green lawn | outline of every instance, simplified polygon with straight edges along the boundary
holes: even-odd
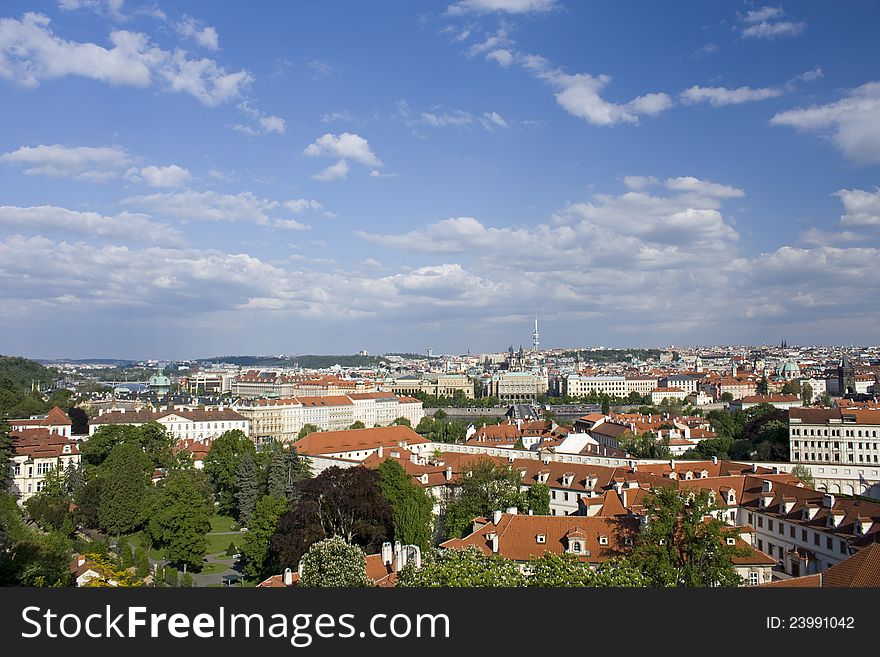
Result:
[[[237,531],[237,525],[233,518],[216,514],[210,518],[211,528],[211,532],[222,532]]]
[[[238,535],[222,534],[212,534],[210,533],[206,535],[207,547],[206,554],[217,554],[221,553],[225,554],[230,542],[235,543],[236,547],[240,548],[245,534]]]
[[[225,564],[211,563],[205,563],[202,568],[199,572],[194,574],[205,575],[218,573],[228,569],[228,566]]]

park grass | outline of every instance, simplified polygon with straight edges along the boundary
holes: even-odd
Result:
[[[237,548],[240,548],[243,541],[244,534],[240,535],[224,534],[216,534],[210,533],[206,535],[206,542],[207,546],[206,551],[207,554],[216,554],[223,553],[224,557],[230,542],[235,544]]]
[[[201,570],[194,574],[202,575],[206,575],[215,574],[226,570],[230,567],[226,564],[212,563],[204,563]]]
[[[237,528],[237,525],[235,529],[232,526],[236,524],[234,519],[230,517],[217,514],[215,514],[210,519],[212,533],[235,531]]]

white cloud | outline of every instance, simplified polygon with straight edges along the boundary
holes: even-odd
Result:
[[[382,163],[371,150],[368,141],[362,137],[353,133],[345,132],[338,135],[326,133],[304,149],[304,153],[309,156],[338,157],[372,167],[381,167]]]
[[[461,110],[453,110],[453,111],[440,114],[437,113],[425,112],[420,115],[423,123],[432,127],[447,127],[451,126],[458,127],[469,125],[474,121],[473,117],[469,112]]]
[[[631,190],[640,190],[648,186],[658,184],[658,179],[653,176],[625,176],[623,179],[625,186]]]
[[[800,237],[800,241],[806,244],[818,246],[825,246],[843,243],[858,242],[866,240],[864,236],[850,231],[843,231],[832,233],[823,231],[816,228],[811,228],[803,233]]]
[[[328,76],[335,72],[336,69],[330,64],[323,60],[317,59],[309,62],[308,66],[314,71],[317,76]]]
[[[200,21],[188,16],[184,16],[175,26],[176,31],[182,36],[186,38],[191,39],[204,48],[215,51],[219,49],[219,38],[216,29],[210,26],[204,26]]]
[[[471,13],[482,14],[493,12],[501,12],[515,14],[548,12],[556,7],[556,0],[459,0],[447,8],[447,13],[451,15],[462,15]]]
[[[696,193],[702,196],[714,198],[737,198],[745,196],[745,192],[737,188],[701,180],[694,177],[688,176],[667,179],[664,184],[668,189],[676,191]]]
[[[320,118],[322,123],[332,123],[338,121],[351,122],[353,119],[351,115],[348,111],[343,111],[339,112],[324,113]]]
[[[163,193],[130,197],[122,201],[127,205],[148,209],[160,214],[177,218],[182,221],[205,221],[228,222],[247,221],[262,225],[269,225],[271,212],[279,207],[280,203],[260,198],[249,192],[244,192],[234,195],[208,191],[200,192],[188,191]]]
[[[484,112],[480,118],[480,122],[486,130],[492,132],[497,128],[502,128],[506,129],[509,128],[509,124],[505,121],[503,117],[496,112]]]
[[[843,189],[833,194],[840,198],[844,206],[845,214],[841,216],[840,223],[845,226],[865,226],[880,227],[880,188],[875,188],[873,192],[856,189]]]
[[[272,225],[273,227],[286,230],[302,231],[310,229],[310,226],[293,219],[281,219],[273,221]]]
[[[308,210],[318,211],[323,209],[323,205],[319,202],[315,200],[301,198],[290,200],[284,203],[284,206],[295,214],[299,215]]]
[[[112,31],[108,37],[112,47],[108,49],[97,44],[64,40],[53,33],[49,18],[42,14],[26,13],[21,20],[10,18],[0,19],[0,76],[26,88],[35,88],[45,81],[70,75],[84,77],[112,84],[145,88],[157,83],[165,90],[189,93],[205,105],[214,106],[238,97],[254,80],[246,70],[229,73],[212,59],[191,59],[184,50],[166,51],[152,44],[146,35],[129,31]]]
[[[283,135],[286,131],[286,122],[283,118],[265,113],[252,105],[251,102],[246,100],[238,104],[237,108],[239,112],[253,121],[253,126],[234,125],[233,128],[250,136],[254,136],[260,133],[268,133],[272,132]]]
[[[104,181],[119,176],[121,172],[132,161],[125,150],[116,146],[108,147],[89,147],[79,146],[73,147],[56,144],[54,145],[40,145],[33,147],[25,147],[0,155],[0,162],[20,165],[25,167],[24,172],[28,174],[38,174],[56,177],[67,177],[93,181]]]
[[[770,120],[772,125],[786,125],[801,131],[816,132],[829,135],[831,141],[847,158],[860,163],[873,163],[880,162],[880,82],[870,82],[850,91],[841,100],[823,105],[784,111],[777,114]]]
[[[748,11],[742,19],[741,33],[744,38],[752,38],[769,39],[786,36],[795,36],[803,32],[806,27],[806,23],[799,21],[784,20],[785,12],[779,7],[766,6],[756,10]]]
[[[146,184],[152,187],[179,187],[183,185],[191,179],[191,175],[188,170],[177,165],[172,165],[161,167],[152,165],[142,168],[137,172]]]
[[[93,212],[81,212],[54,206],[44,205],[31,207],[0,206],[0,225],[9,230],[23,231],[31,233],[40,232],[60,233],[85,236],[91,238],[112,238],[140,242],[150,242],[164,244],[177,244],[183,239],[178,231],[167,224],[151,221],[147,215],[123,212],[113,216],[106,216]]]
[[[654,93],[641,96],[626,104],[619,104],[607,101],[599,94],[612,78],[608,75],[568,74],[557,68],[553,68],[544,57],[536,55],[525,55],[519,58],[523,66],[539,79],[558,89],[555,96],[559,105],[569,113],[594,125],[607,126],[623,122],[630,123],[638,123],[640,113],[649,114],[656,114],[671,106],[672,102],[667,94]]]
[[[504,67],[508,67],[513,63],[514,57],[510,50],[506,49],[498,49],[490,52],[486,55],[486,59],[494,61]]]
[[[113,20],[121,22],[127,21],[130,18],[123,13],[124,0],[58,0],[58,6],[63,11],[74,11],[82,9],[87,9],[99,14],[107,16]]]
[[[338,179],[346,179],[349,169],[346,159],[342,159],[334,164],[327,167],[311,177],[317,181],[326,182]]]
[[[703,102],[707,102],[715,107],[764,100],[781,96],[783,92],[777,88],[752,88],[745,86],[733,89],[722,87],[704,87],[695,85],[680,93],[681,102],[689,105]]]

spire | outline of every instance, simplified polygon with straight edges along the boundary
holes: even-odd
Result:
[[[539,340],[538,319],[537,314],[535,314],[535,327],[533,333],[533,348],[534,352],[537,352],[539,347]]]

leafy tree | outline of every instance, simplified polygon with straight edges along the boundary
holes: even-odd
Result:
[[[98,574],[87,579],[82,586],[91,588],[100,587],[118,587],[127,588],[140,587],[144,585],[142,578],[138,577],[133,569],[128,569],[120,567],[104,555],[97,553],[90,553],[83,556],[95,565],[94,571]]]
[[[135,531],[145,520],[145,504],[150,488],[150,481],[152,466],[150,459],[137,443],[122,443],[113,447],[106,459],[97,471],[100,492],[97,513],[101,528],[114,535],[126,534]]]
[[[515,587],[524,586],[527,581],[516,562],[499,556],[486,556],[476,547],[470,546],[461,550],[430,550],[423,553],[422,567],[417,570],[412,562],[408,563],[398,575],[396,586],[401,587]]]
[[[815,480],[809,468],[801,464],[797,464],[792,469],[790,473],[808,488],[815,488]]]
[[[759,395],[767,395],[769,391],[769,384],[766,377],[762,377],[762,378],[756,385],[756,393]]]
[[[416,545],[425,550],[430,545],[433,520],[433,500],[427,492],[413,481],[397,460],[387,459],[378,468],[381,492],[390,504],[392,509],[394,532],[394,539],[406,545]]]
[[[150,574],[150,565],[147,551],[143,546],[138,546],[134,552],[134,563],[137,577],[142,579],[146,577]]]
[[[593,572],[592,579],[589,585],[596,587],[645,587],[650,585],[648,580],[641,570],[631,559],[618,558],[609,560],[603,563]]]
[[[439,421],[444,419],[447,417],[447,413],[441,409],[438,409],[433,415],[434,419]]]
[[[235,489],[236,473],[241,457],[247,453],[253,457],[256,451],[253,443],[241,430],[230,430],[225,432],[213,441],[204,463],[204,470],[210,480],[219,499],[219,510],[221,514],[233,516],[236,512]]]
[[[730,529],[713,514],[718,509],[711,503],[707,490],[698,494],[671,486],[656,489],[646,502],[648,524],[638,537],[631,557],[633,564],[642,571],[651,586],[676,587],[737,586],[742,584],[731,558],[740,554],[738,547],[727,545],[726,539]]]
[[[349,544],[341,537],[335,536],[314,543],[302,558],[302,572],[299,585],[305,587],[368,587],[374,584],[367,576],[365,554],[359,546]]]
[[[794,380],[788,381],[782,386],[781,393],[787,395],[800,395],[801,391],[801,385],[799,381]]]
[[[824,392],[817,398],[817,404],[824,407],[831,407],[833,403],[833,400],[831,396],[828,392]]]
[[[812,402],[814,391],[812,387],[809,383],[804,383],[801,387],[800,391],[800,395],[802,400],[803,405],[810,405]]]
[[[299,456],[295,448],[291,447],[287,452],[281,448],[273,449],[268,466],[267,487],[267,494],[274,497],[285,499],[291,499],[296,486],[301,481],[311,476],[310,467],[308,460]]]
[[[544,484],[537,483],[531,486],[526,493],[526,503],[529,510],[535,515],[550,515],[550,492],[549,487]]]
[[[607,415],[610,413],[610,400],[607,396],[603,396],[601,402],[601,410],[602,414]]]
[[[460,538],[468,531],[474,518],[491,515],[495,510],[503,510],[514,507],[524,511],[527,504],[524,494],[520,491],[521,475],[507,465],[496,465],[491,459],[483,457],[472,462],[462,475],[458,498],[446,504],[445,519],[445,534],[447,538]]]
[[[547,551],[542,557],[533,561],[529,564],[528,585],[538,587],[589,587],[592,580],[592,572],[589,565],[579,560],[576,555],[567,553],[559,555]]]
[[[71,550],[70,540],[57,532],[42,533],[25,524],[21,510],[13,496],[7,493],[0,493],[0,586],[10,586],[59,587],[69,585],[72,579],[69,569]]]
[[[172,461],[171,453],[172,437],[164,431],[164,427],[156,422],[149,422],[139,426],[121,424],[105,425],[98,428],[93,436],[81,444],[80,449],[84,461],[88,464],[97,466],[102,464],[115,446],[125,443],[137,444],[148,455],[156,467],[167,467]]]
[[[11,474],[10,463],[14,453],[14,441],[10,434],[8,424],[0,417],[0,491],[4,491],[8,490],[11,483]]]
[[[58,531],[67,536],[71,535],[75,529],[75,524],[70,507],[71,497],[66,486],[64,472],[54,468],[44,477],[42,490],[27,500],[25,506],[29,516],[35,520],[45,531]]]
[[[179,470],[170,472],[166,478],[159,484],[159,493],[156,499],[148,527],[148,532],[157,545],[165,548],[167,557],[170,561],[192,567],[201,565],[206,549],[206,540],[205,535],[210,529],[210,518],[213,513],[213,502],[210,484],[204,474],[197,470]]]
[[[259,483],[259,474],[252,455],[246,451],[240,459],[236,470],[235,491],[237,518],[243,526],[247,526],[255,505],[260,496]]]
[[[359,545],[369,552],[375,551],[393,534],[393,515],[391,507],[381,492],[378,472],[361,467],[342,469],[334,466],[325,470],[317,477],[300,481],[294,492],[296,502],[292,509],[281,516],[276,533],[271,540],[271,549],[280,564],[296,564],[312,544],[325,538],[341,535],[347,542]]]
[[[671,457],[671,452],[669,446],[669,440],[658,441],[656,436],[650,431],[645,431],[638,435],[628,439],[625,438],[620,441],[620,448],[638,458],[667,459]]]
[[[412,427],[411,421],[405,417],[398,417],[390,424],[394,425],[398,425]]]
[[[244,571],[247,576],[258,579],[266,576],[278,570],[278,566],[271,558],[269,547],[270,540],[277,530],[279,519],[287,507],[286,497],[281,498],[265,495],[257,503],[249,526],[249,530],[244,536],[241,549],[241,553],[244,558]]]
[[[362,429],[366,428],[364,423],[362,421],[358,420],[353,423],[349,427],[349,429],[353,430],[358,429]]]
[[[311,433],[320,431],[316,425],[307,423],[301,429],[298,434],[297,440],[301,440],[307,436]]]
[[[734,401],[733,394],[729,392],[725,392],[721,394],[721,398],[720,398],[722,402],[726,402],[728,403]]]
[[[81,408],[74,406],[72,406],[67,409],[67,414],[72,422],[71,433],[74,435],[84,435],[88,433],[88,427],[89,419],[87,413]]]
[[[184,573],[181,579],[181,587],[194,587],[194,582],[192,574],[189,572],[184,572]]]

